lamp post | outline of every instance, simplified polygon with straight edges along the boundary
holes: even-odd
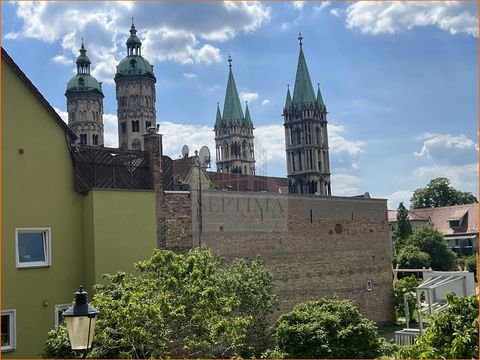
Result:
[[[99,313],[99,311],[87,303],[87,299],[88,293],[84,291],[81,285],[79,289],[75,294],[74,304],[63,313],[65,320],[70,341],[72,350],[84,350],[84,358],[91,348],[95,327],[96,317]]]

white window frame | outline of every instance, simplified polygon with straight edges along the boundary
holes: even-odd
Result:
[[[15,256],[17,268],[32,268],[47,267],[51,266],[51,228],[43,227],[45,228],[15,228],[15,246],[16,252]],[[40,261],[24,262],[20,261],[19,256],[19,246],[18,248],[19,233],[39,233],[39,232],[44,234],[43,237],[43,244],[45,257],[45,261]]]
[[[58,327],[60,324],[58,313],[59,311],[68,309],[71,305],[72,307],[72,303],[68,303],[70,304],[58,304],[54,306],[54,315],[55,327]]]
[[[367,291],[373,291],[374,286],[373,282],[374,281],[370,279],[370,280],[367,281]]]
[[[1,346],[1,352],[10,352],[15,350],[16,346],[16,310],[14,309],[10,309],[8,310],[2,310],[2,317],[5,316],[9,316],[10,318],[9,324],[10,340],[10,344],[7,346]]]

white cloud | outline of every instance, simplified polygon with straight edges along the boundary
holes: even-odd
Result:
[[[315,13],[321,12],[322,10],[331,5],[331,2],[329,1],[322,1],[319,6],[314,6],[313,9]]]
[[[292,6],[295,7],[293,8],[300,11],[303,10],[305,3],[305,1],[297,1],[299,0],[292,2]]]
[[[266,106],[267,105],[271,102],[270,101],[269,99],[266,99],[262,101],[262,106]]]
[[[413,190],[400,190],[392,193],[388,195],[380,196],[378,197],[380,198],[384,198],[388,199],[387,204],[387,208],[391,210],[393,210],[397,209],[401,201],[402,203],[403,201],[404,206],[408,208],[410,207],[410,200],[413,194]]]
[[[476,37],[478,37],[478,28],[479,24],[474,3],[465,2],[449,1],[436,2],[432,1],[416,2],[365,2],[361,1],[349,5],[346,10],[347,15],[346,22],[348,28],[355,29],[359,29],[362,33],[375,35],[382,34],[393,34],[411,29],[418,26],[435,26],[452,34],[462,33]]]
[[[343,125],[335,124],[328,124],[328,137],[331,162],[338,166],[342,166],[349,165],[355,169],[358,167],[357,160],[363,152],[363,147],[365,142],[358,140],[349,140],[344,137],[348,133]]]
[[[359,177],[352,175],[339,173],[335,171],[332,171],[331,179],[332,189],[332,195],[339,196],[349,196],[360,195],[360,192],[357,186],[359,181]]]
[[[460,135],[443,134],[435,133],[427,133],[420,137],[423,142],[423,146],[419,152],[414,152],[414,155],[419,158],[425,158],[430,159],[437,164],[450,164],[454,165],[465,164],[475,162],[478,156],[478,147],[476,143],[462,134]]]
[[[104,127],[104,146],[109,147],[118,148],[118,122],[116,114],[110,114],[108,113],[103,115]]]
[[[285,157],[285,146],[284,129],[283,125],[273,124],[275,125],[265,125],[257,126],[254,131],[255,141],[255,156],[257,165],[259,169],[263,168],[265,174],[267,165],[274,166],[274,163],[285,166],[286,162]]]
[[[183,73],[183,76],[188,79],[192,79],[197,77],[197,75],[193,73]]]
[[[252,102],[258,99],[259,95],[258,93],[250,92],[240,92],[240,94],[239,95],[242,101],[247,101]]]
[[[458,190],[471,192],[478,195],[478,170],[479,172],[478,161],[477,163],[462,165],[440,165],[424,166],[416,168],[413,172],[413,175],[418,179],[420,183],[427,184],[432,179],[439,177],[446,177],[451,180],[451,185]]]
[[[63,65],[71,65],[74,63],[72,58],[69,58],[64,55],[58,55],[54,57],[53,56],[52,61],[55,63]]]
[[[144,45],[142,54],[151,61],[175,61],[183,64],[198,63],[208,64],[221,61],[220,49],[205,41],[225,41],[231,39],[241,33],[252,33],[270,19],[270,8],[262,2],[222,2],[192,3],[154,2],[123,2],[16,2],[16,15],[21,24],[20,31],[6,34],[5,39],[33,38],[48,43],[58,43],[65,53],[57,57],[55,61],[60,62],[67,59],[70,53],[72,61],[78,54],[78,50],[83,36],[92,64],[92,73],[101,81],[112,83],[115,66],[126,54],[125,43],[130,25],[130,15],[134,14],[139,37]]]
[[[339,8],[335,8],[330,10],[330,14],[336,17],[340,17],[340,10]]]

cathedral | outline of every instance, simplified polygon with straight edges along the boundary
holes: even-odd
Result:
[[[295,81],[292,96],[288,88],[283,111],[288,188],[288,193],[331,196],[331,190],[326,106],[323,101],[319,85],[316,94],[314,90],[303,51],[303,36],[299,34],[299,55]],[[136,35],[137,31],[132,19],[130,34],[126,42],[127,55],[117,66],[115,75],[118,127],[118,138],[119,148],[125,150],[145,150],[143,135],[147,133],[149,128],[156,129],[156,93],[155,88],[156,78],[153,71],[153,66],[141,54],[142,43]],[[228,56],[229,70],[223,109],[223,113],[218,102],[214,129],[215,135],[216,173],[255,176],[254,128],[247,101],[243,112],[232,69],[232,58]],[[78,138],[80,145],[103,146],[103,97],[102,85],[90,73],[90,62],[82,39],[80,54],[76,59],[77,73],[68,83],[65,95],[67,99],[68,124]]]

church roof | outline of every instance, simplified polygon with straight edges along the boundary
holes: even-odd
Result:
[[[240,125],[244,120],[243,113],[239,97],[234,78],[231,64],[232,60],[229,56],[229,75],[228,79],[222,118],[228,125],[236,122]]]
[[[80,55],[76,58],[77,70],[77,74],[69,80],[67,84],[66,93],[67,94],[71,92],[87,92],[94,91],[98,92],[103,95],[102,85],[90,74],[90,68],[91,62],[86,53],[87,51],[84,46],[83,39],[82,40],[81,48],[79,49]]]
[[[253,125],[250,114],[248,106],[248,102],[247,101],[246,106],[244,122],[244,126],[251,127],[253,127]]]
[[[291,107],[292,103],[292,100],[290,92],[289,87],[287,89],[287,93],[285,105],[285,108],[287,108]]]
[[[222,117],[220,112],[219,103],[217,103],[217,111],[216,118],[215,127],[217,127],[221,125]]]
[[[296,106],[300,107],[304,105],[311,104],[315,103],[316,99],[314,91],[308,69],[303,51],[302,44],[302,40],[303,38],[300,33],[299,37],[300,43],[300,50],[297,68],[294,90],[293,95],[293,102]]]

